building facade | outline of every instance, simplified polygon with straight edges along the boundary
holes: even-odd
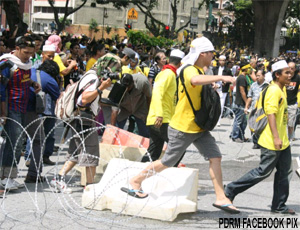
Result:
[[[142,30],[146,28],[144,23],[145,17],[143,13],[137,7],[132,4],[125,10],[123,9],[119,10],[114,8],[112,4],[102,5],[97,4],[95,8],[91,8],[91,4],[86,4],[83,8],[74,14],[74,24],[89,24],[92,18],[96,20],[100,26],[107,26],[120,28],[124,28],[125,24],[129,23],[132,25],[132,29]],[[191,12],[191,7],[196,6],[203,0],[181,0],[178,5],[177,9],[178,11],[177,13],[176,28],[180,28],[182,26],[187,23],[190,18]],[[170,8],[170,4],[169,0],[160,0],[158,5],[153,11],[153,15],[160,21],[167,25],[172,25],[172,17]],[[195,28],[194,31],[201,32],[205,29],[206,13],[205,6],[203,9],[198,11],[198,28]],[[128,11],[133,8],[136,10],[138,14],[137,20],[133,20],[127,19]],[[106,8],[107,16],[108,17],[104,17],[105,12],[104,8]]]
[[[144,22],[145,17],[135,5],[131,5],[126,9],[117,10],[112,4],[103,5],[95,4],[95,0],[88,0],[88,2],[78,11],[68,17],[72,22],[72,31],[75,33],[81,31],[80,28],[86,26],[87,28],[92,18],[97,21],[100,31],[102,26],[124,29],[126,23],[130,23],[133,29],[141,30],[146,29]],[[51,28],[51,24],[54,20],[54,14],[47,0],[29,0],[32,2],[31,7],[31,25],[29,26],[34,32],[39,33],[50,32]],[[191,7],[198,5],[202,0],[181,0],[177,7],[178,11],[176,26],[178,28],[184,25],[190,18]],[[159,4],[153,12],[153,15],[159,20],[166,24],[172,24],[172,19],[169,0],[160,0]],[[193,30],[199,32],[203,31],[205,28],[206,15],[205,6],[203,9],[198,11],[198,27]],[[137,20],[131,20],[127,18],[128,10],[134,8],[138,14]],[[61,11],[60,17],[63,17],[63,9],[66,0],[55,0],[55,6],[59,7],[59,11]],[[73,8],[78,6],[83,2],[80,0],[69,0],[69,7]]]

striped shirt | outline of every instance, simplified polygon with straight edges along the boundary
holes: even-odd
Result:
[[[29,98],[30,82],[31,69],[27,70],[19,69],[19,68],[15,70],[12,76],[10,78],[10,70],[11,69],[7,68],[2,71],[2,75],[10,79],[6,87],[8,100],[7,99],[8,105],[8,109],[10,110],[17,111],[22,113],[26,113],[27,106]],[[2,101],[5,101],[5,98],[2,98]]]

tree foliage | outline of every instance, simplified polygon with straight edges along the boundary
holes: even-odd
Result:
[[[145,19],[144,22],[147,29],[155,36],[163,35],[164,31],[163,30],[164,27],[165,29],[166,23],[159,20],[153,13],[154,8],[158,6],[162,1],[156,0],[147,0],[149,1],[141,0],[124,0],[120,1],[116,0],[97,0],[95,1],[99,4],[104,4],[113,3],[114,7],[119,8],[117,9],[125,8],[129,6],[129,4],[133,4],[145,15]],[[170,20],[170,37],[172,38],[177,37],[177,33],[189,25],[190,21],[190,20],[183,25],[179,28],[176,28],[177,16],[178,8],[178,4],[181,0],[168,0],[170,1],[171,13],[172,20]],[[204,3],[198,5],[199,10],[200,8],[203,4]],[[183,1],[189,2],[192,0],[185,0]]]
[[[249,46],[253,45],[254,37],[254,13],[252,7],[252,1],[250,0],[230,0],[231,4],[228,4],[226,8],[229,11],[233,12],[235,19],[232,26],[229,26],[228,31],[228,37],[230,37],[233,41],[237,41],[241,42],[237,45],[244,46]]]
[[[93,18],[92,18],[89,25],[89,30],[96,33],[99,32],[98,25],[97,21]]]
[[[168,47],[173,45],[174,43],[174,41],[173,40],[158,36],[159,37],[154,37],[149,35],[149,33],[143,31],[139,31],[129,30],[127,33],[130,43],[131,43],[134,45],[138,45],[142,44],[147,46],[156,47],[156,46],[163,47]]]

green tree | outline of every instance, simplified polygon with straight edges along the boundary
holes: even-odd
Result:
[[[92,32],[90,33],[95,33],[99,32],[98,24],[96,20],[92,18],[89,25],[89,30]]]
[[[69,7],[70,0],[65,0],[64,15],[60,21],[59,14],[58,6],[57,8],[55,5],[55,0],[48,0],[48,2],[53,10],[54,14],[54,18],[57,25],[57,31],[58,35],[61,31],[63,31],[66,25],[67,19],[68,16],[74,13],[84,6],[88,0],[80,0],[82,1],[81,4],[74,8]]]
[[[228,4],[226,8],[229,11],[233,12],[234,14],[235,19],[232,26],[229,26],[228,31],[228,35],[232,40],[233,41],[237,41],[239,42],[238,46],[253,46],[254,44],[254,13],[252,7],[252,1],[248,0],[231,0],[231,4]]]
[[[105,30],[107,34],[108,36],[112,30],[112,27],[111,27],[107,25],[105,28]]]
[[[149,1],[141,0],[124,0],[120,1],[114,0],[97,0],[95,1],[99,4],[104,4],[113,3],[114,6],[119,9],[122,8],[126,8],[131,3],[138,7],[141,12],[145,15],[145,19],[144,22],[146,27],[154,36],[158,36],[163,34],[164,33],[164,29],[166,25],[165,23],[160,21],[153,13],[153,9],[158,6],[158,4],[162,2],[158,0],[147,0]],[[170,28],[170,37],[173,38],[177,37],[177,33],[189,25],[190,21],[190,20],[183,25],[179,28],[176,28],[177,16],[177,12],[178,12],[177,8],[179,7],[178,4],[181,0],[168,0],[170,1],[171,11],[171,17],[172,17]],[[191,3],[191,0],[182,0],[190,3]],[[199,10],[203,3],[198,5]]]
[[[174,43],[174,41],[173,40],[158,36],[158,37],[149,36],[149,33],[144,31],[139,31],[129,30],[127,33],[127,35],[131,43],[136,46],[142,44],[147,46],[156,47],[156,46],[163,47],[169,47],[173,45]]]

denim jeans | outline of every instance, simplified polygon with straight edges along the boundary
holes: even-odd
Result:
[[[32,142],[32,147],[30,141],[29,150],[29,156],[31,160],[30,163],[28,171],[28,175],[36,177],[41,174],[42,170],[42,160],[43,147],[42,145],[44,141],[44,133],[43,128],[42,121],[37,113],[33,112],[28,112],[28,110],[25,117],[26,127],[28,124],[27,131],[30,137]]]
[[[235,114],[235,118],[234,120],[233,127],[231,135],[231,138],[235,139],[239,138],[243,140],[244,140],[245,137],[244,136],[245,130],[247,126],[247,118],[245,113],[244,112],[244,106],[239,105],[239,106],[236,105],[233,110]]]
[[[148,129],[144,121],[140,119],[133,115],[132,115],[135,119],[138,129],[139,135],[143,136],[144,137],[149,137],[149,134]],[[117,123],[119,128],[123,129],[126,123],[128,118],[124,119],[124,120]]]
[[[48,157],[50,157],[53,153],[54,146],[55,142],[54,134],[55,130],[52,130],[55,125],[56,121],[56,119],[53,115],[53,118],[45,118],[44,123],[43,122],[45,137],[47,137],[45,145],[45,147],[44,151],[43,156]],[[46,135],[50,134],[49,135],[49,136]]]
[[[5,177],[16,178],[17,176],[17,166],[20,160],[23,142],[21,135],[23,131],[23,127],[25,122],[25,114],[17,111],[12,110],[8,110],[7,119],[4,127],[3,134],[7,137],[6,142],[3,153],[1,157],[1,166],[2,168],[1,173],[1,177]],[[11,167],[13,167],[12,169],[11,171]]]
[[[273,188],[273,198],[271,208],[271,210],[283,211],[287,209],[285,204],[288,198],[289,194],[289,184],[292,174],[292,166],[291,151],[289,147],[284,150],[278,151],[269,150],[261,147],[261,157],[260,164],[257,168],[253,169],[236,181],[232,182],[226,186],[225,193],[228,198],[232,200],[239,194],[253,186],[266,178],[270,176],[274,168],[277,170],[275,174]]]
[[[52,130],[52,129],[55,125],[56,121],[56,118],[54,117],[52,118],[46,118],[43,120],[43,124],[44,130],[45,138],[47,137],[46,141],[45,143],[43,156],[50,157],[53,153],[54,146],[55,142],[54,134],[55,130]],[[27,139],[26,149],[24,157],[26,161],[27,160],[30,159],[29,150],[30,152],[30,141],[31,140]],[[52,131],[50,134],[51,129]],[[47,138],[48,133],[49,135]]]

